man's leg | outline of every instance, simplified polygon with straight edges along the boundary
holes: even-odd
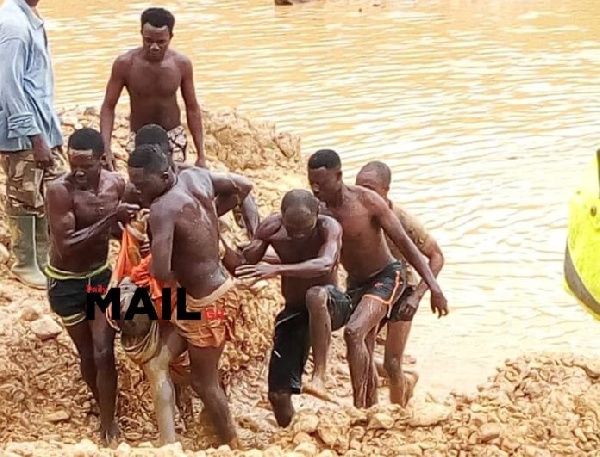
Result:
[[[183,353],[187,347],[186,341],[175,331],[165,332],[161,332],[160,348],[157,355],[145,364],[143,368],[148,378],[153,396],[155,410],[160,437],[161,445],[173,443],[176,441],[175,407],[176,399],[176,388],[171,377],[170,370],[170,362]]]
[[[394,304],[387,327],[387,337],[385,347],[384,364],[384,369],[389,379],[390,397],[390,401],[405,407],[408,401],[411,397],[415,386],[418,380],[418,376],[416,372],[411,373],[405,372],[402,368],[404,353],[412,325],[412,320],[417,311],[418,307],[413,307],[407,306],[407,300],[414,292],[414,288],[408,287],[399,300]]]
[[[309,314],[310,332],[310,338],[314,367],[311,381],[304,386],[303,392],[316,396],[325,400],[331,399],[326,391],[325,381],[326,383],[328,353],[331,341],[331,336],[332,326],[330,314],[327,306],[328,302],[329,296],[325,288],[317,286],[309,289],[306,294],[306,306]]]
[[[274,412],[277,423],[281,427],[287,427],[291,422],[295,413],[291,395],[304,393],[301,380],[310,348],[309,323],[308,311],[285,308],[276,316],[273,347],[269,361],[268,382],[268,397]]]
[[[94,355],[92,334],[89,322],[85,320],[74,325],[66,327],[68,333],[75,345],[80,358],[80,368],[82,377],[90,389],[96,402],[99,404],[100,400],[96,382],[97,375],[94,359]]]
[[[374,351],[377,333],[379,326],[377,326],[366,336],[366,344],[370,359],[368,364],[369,369],[367,377],[368,381],[367,385],[366,400],[366,407],[368,408],[378,403],[377,390],[378,382],[377,373],[377,369],[375,364]]]
[[[116,367],[114,352],[114,343],[115,331],[107,322],[104,314],[96,307],[95,310],[95,319],[90,323],[92,332],[93,344],[94,361],[96,369],[96,383],[98,390],[102,439],[106,444],[110,444],[119,438],[119,432],[118,423],[116,415],[117,399],[117,389],[118,377]]]
[[[219,347],[215,348],[211,347],[198,347],[188,343],[188,349],[190,357],[192,381],[192,387],[200,397],[213,423],[222,442],[229,445],[233,449],[237,449],[239,445],[237,434],[231,415],[225,394],[219,383],[218,363],[224,347],[224,343]]]
[[[367,337],[372,335],[389,309],[385,303],[373,296],[364,296],[359,303],[345,328],[344,335],[347,347],[347,356],[350,369],[351,380],[353,389],[354,406],[358,408],[364,408],[367,404],[367,394],[368,386],[371,381],[370,376],[373,365],[373,360],[367,342]]]
[[[6,177],[6,194],[7,198],[6,207],[11,235],[11,248],[16,260],[11,270],[18,280],[31,287],[42,290],[46,288],[46,279],[42,273],[37,262],[36,243],[36,217],[44,214],[42,189],[43,171],[35,166],[32,150],[25,150],[16,152],[4,153],[2,162]]]

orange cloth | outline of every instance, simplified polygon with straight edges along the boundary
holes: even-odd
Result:
[[[230,278],[208,296],[200,299],[187,295],[187,304],[186,309],[190,312],[196,312],[200,311],[202,315],[200,320],[177,320],[175,313],[170,321],[176,326],[178,331],[188,342],[194,346],[202,348],[210,347],[215,348],[221,347],[227,341],[232,341],[235,334],[235,321],[237,317],[240,300],[240,295],[236,287],[236,282]],[[208,316],[214,314],[214,319]]]
[[[171,299],[172,311],[174,311],[176,302],[176,288],[174,284],[165,284],[150,275],[151,254],[147,254],[144,258],[140,253],[141,241],[128,229],[132,228],[128,225],[123,232],[121,247],[114,272],[114,277],[118,285],[125,277],[129,277],[133,283],[139,287],[149,287],[151,298],[160,321],[162,321],[162,291],[163,287],[172,287],[172,292]]]
[[[174,313],[176,302],[176,285],[167,285],[151,276],[150,271],[151,253],[143,257],[140,251],[146,229],[144,222],[135,221],[131,225],[127,225],[123,233],[120,250],[113,276],[118,285],[125,277],[129,277],[134,284],[139,287],[149,287],[152,302],[156,310],[159,319],[158,323],[162,326],[169,325],[169,321],[162,320],[162,287],[172,287],[171,306]],[[189,356],[186,350],[182,355],[171,362],[170,367],[174,381],[182,383],[189,378]],[[135,355],[131,359],[136,360]]]

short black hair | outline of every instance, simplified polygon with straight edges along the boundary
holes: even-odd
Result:
[[[360,171],[372,171],[376,172],[383,181],[384,187],[389,187],[391,183],[392,174],[390,169],[388,165],[383,162],[375,160],[368,163],[362,167]]]
[[[295,189],[287,192],[284,196],[281,203],[281,210],[282,214],[291,209],[307,209],[310,213],[315,214],[318,212],[319,206],[319,201],[311,192],[301,189]]]
[[[69,149],[84,151],[82,150],[93,150],[93,158],[100,159],[104,153],[104,142],[100,132],[92,128],[82,128],[74,131],[74,133],[69,137],[68,144]]]
[[[175,18],[173,14],[163,8],[152,7],[147,9],[142,13],[141,18],[141,26],[147,23],[154,27],[158,28],[167,27],[171,36],[173,35],[173,31],[175,24]]]
[[[157,124],[146,124],[139,129],[136,133],[135,138],[135,147],[145,144],[157,144],[161,146],[165,146],[168,148],[163,152],[170,153],[168,132],[164,128]]]
[[[159,145],[153,144],[144,144],[137,146],[130,156],[128,162],[128,166],[134,168],[142,168],[146,171],[156,174],[162,173],[168,170],[169,166],[169,163],[166,156]]]
[[[341,161],[339,155],[334,150],[330,149],[321,149],[312,154],[308,161],[308,165],[309,169],[317,169],[323,167],[327,169],[334,169],[341,168]]]

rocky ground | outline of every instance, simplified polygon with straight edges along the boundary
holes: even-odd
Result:
[[[287,430],[277,429],[266,398],[266,366],[274,316],[280,304],[276,280],[246,291],[236,341],[228,346],[220,366],[240,436],[247,451],[234,453],[226,447],[217,448],[213,432],[201,415],[202,403],[195,401],[196,424],[181,436],[181,444],[156,449],[157,432],[147,385],[140,370],[127,360],[118,346],[119,380],[119,413],[124,442],[115,451],[97,446],[98,419],[80,375],[72,343],[50,311],[43,292],[32,291],[10,278],[9,238],[2,210],[0,215],[0,455],[11,456],[230,456],[353,456],[370,455],[393,456],[600,456],[600,363],[566,354],[537,354],[508,361],[475,395],[440,398],[421,392],[405,410],[387,405],[385,388],[381,389],[381,405],[364,412],[351,408],[351,387],[340,334],[334,336],[330,386],[340,400],[338,405],[302,396],[294,399],[299,414]],[[254,180],[262,217],[277,208],[283,192],[294,187],[306,187],[298,137],[278,133],[272,124],[251,122],[235,111],[217,113],[205,112],[206,147],[211,168],[242,172]],[[95,110],[61,112],[66,134],[79,125],[99,126]],[[126,155],[123,148],[127,141],[126,119],[121,117],[115,132],[114,144],[120,171],[124,171]],[[223,228],[227,239],[236,244],[246,240],[243,233],[230,217]],[[4,194],[4,176],[0,175],[0,193]]]

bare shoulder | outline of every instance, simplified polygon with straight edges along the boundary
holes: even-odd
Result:
[[[191,59],[186,55],[176,50],[170,50],[172,57],[179,67],[183,70],[188,70],[193,68],[193,65]]]
[[[320,228],[326,232],[333,232],[336,234],[342,232],[342,227],[340,223],[334,218],[328,215],[320,214],[317,221]]]
[[[66,203],[70,204],[71,200],[71,187],[68,180],[66,178],[66,174],[48,183],[47,188],[47,195],[46,200],[48,204],[52,204],[62,206],[66,204]]]
[[[349,188],[351,197],[361,204],[370,211],[375,213],[379,213],[384,210],[389,209],[384,199],[380,195],[373,191],[364,187],[360,186],[356,186],[352,185],[347,187]]]
[[[113,64],[113,68],[117,70],[125,70],[129,69],[134,64],[135,58],[139,53],[139,49],[136,48],[128,51],[120,55],[114,60]]]

